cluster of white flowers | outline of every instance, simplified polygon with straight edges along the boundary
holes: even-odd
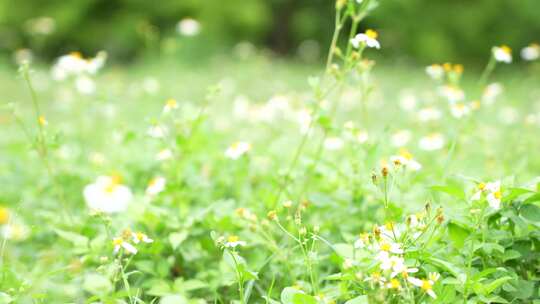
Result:
[[[136,254],[138,251],[135,245],[142,243],[153,243],[153,239],[150,238],[145,234],[141,232],[133,232],[128,229],[123,231],[121,236],[117,237],[112,240],[113,246],[113,251],[115,255],[122,250],[129,254]]]
[[[235,160],[246,154],[250,151],[252,147],[250,143],[239,141],[234,143],[226,149],[225,154],[227,158]]]
[[[422,213],[421,214],[408,216],[407,224],[398,226],[391,223],[381,226],[376,226],[372,235],[365,233],[361,234],[358,240],[356,240],[354,246],[356,250],[365,250],[370,254],[377,263],[376,268],[364,281],[372,283],[372,288],[377,287],[399,291],[403,289],[403,284],[410,284],[421,289],[424,292],[433,298],[438,298],[433,289],[435,282],[439,280],[440,276],[438,273],[429,273],[427,279],[422,279],[412,276],[420,270],[415,267],[409,267],[406,262],[404,257],[406,253],[402,244],[396,241],[405,232],[411,233],[413,239],[417,239],[422,232],[427,228],[424,219],[426,214]],[[354,261],[349,261],[346,265],[355,265]]]
[[[480,200],[484,195],[490,207],[496,210],[500,209],[501,201],[502,197],[501,186],[501,181],[495,181],[491,182],[483,183],[484,182],[479,183],[476,191],[471,198],[471,200],[476,201]]]
[[[51,71],[53,79],[60,81],[73,77],[75,78],[75,87],[81,94],[91,94],[95,92],[96,86],[92,78],[88,77],[91,75],[95,75],[104,65],[107,57],[107,52],[101,51],[93,58],[84,58],[79,52],[75,52],[59,57],[56,62]]]

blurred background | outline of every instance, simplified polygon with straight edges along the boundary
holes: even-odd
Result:
[[[117,63],[128,62],[147,56],[189,56],[190,60],[206,58],[213,54],[234,51],[240,54],[247,53],[253,48],[268,50],[269,54],[298,58],[305,61],[320,62],[326,53],[334,22],[334,0],[161,0],[157,1],[139,0],[46,0],[0,0],[0,58],[11,63],[16,50],[30,49],[36,60],[49,61],[67,52],[78,51],[90,57],[100,50],[106,50],[112,61]],[[516,51],[534,41],[540,41],[540,0],[382,0],[379,7],[361,26],[379,31],[383,47],[381,55],[392,60],[425,64],[445,61],[460,62],[476,66],[485,64],[491,46],[505,43]]]

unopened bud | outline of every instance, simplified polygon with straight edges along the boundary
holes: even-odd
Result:
[[[273,220],[273,221],[278,220],[277,212],[274,210],[270,211],[267,214],[268,219]]]

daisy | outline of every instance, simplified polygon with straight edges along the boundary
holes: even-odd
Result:
[[[381,273],[376,271],[376,272],[371,273],[371,275],[363,281],[367,281],[378,284],[382,286],[384,286],[385,281],[386,283],[386,278],[381,275]]]
[[[113,213],[125,211],[127,209],[128,205],[132,198],[132,194],[130,189],[127,186],[120,184],[120,176],[99,176],[94,183],[87,185],[84,189],[83,193],[86,203],[90,209],[101,212],[108,213]]]
[[[159,176],[152,179],[151,179],[146,189],[146,194],[150,196],[154,196],[158,194],[164,190],[165,188],[166,183],[166,179],[162,177]]]
[[[521,56],[524,60],[528,61],[532,61],[537,60],[540,56],[540,45],[535,43],[533,43],[528,46],[522,49],[521,52]]]
[[[361,233],[359,239],[355,241],[354,246],[357,249],[365,248],[368,244],[369,246],[369,234],[367,233]]]
[[[158,125],[152,125],[147,131],[147,135],[154,138],[164,138],[166,135],[167,131],[165,127]]]
[[[428,107],[421,109],[418,113],[418,117],[419,121],[426,122],[431,121],[435,121],[440,119],[442,115],[441,111],[433,107]]]
[[[238,246],[246,246],[246,242],[240,240],[238,236],[234,235],[230,235],[223,244],[225,248],[235,248]]]
[[[390,161],[396,166],[398,166],[402,165],[408,169],[412,171],[417,171],[421,169],[422,165],[413,158],[413,156],[408,150],[404,149],[400,149],[400,151],[399,155],[395,155],[390,157]]]
[[[362,33],[358,34],[353,38],[351,39],[351,43],[355,48],[359,48],[361,46],[366,46],[370,48],[375,48],[380,49],[380,43],[376,40],[378,36],[378,33],[373,30],[369,29]]]
[[[145,234],[141,232],[135,232],[137,233],[132,233],[132,239],[135,244],[138,244],[142,242],[145,243],[152,243],[154,240],[150,238]]]
[[[196,36],[200,31],[200,24],[197,20],[190,18],[185,18],[181,20],[180,20],[177,25],[177,32],[182,35],[185,36]]]
[[[226,149],[225,154],[226,157],[235,160],[247,153],[251,150],[251,144],[246,142],[242,142],[240,141],[234,143],[229,147]]]
[[[113,251],[115,255],[116,254],[122,249],[123,249],[130,254],[135,254],[138,252],[136,248],[131,244],[120,237],[116,238],[114,238],[112,242],[113,242],[114,247]]]
[[[420,139],[419,143],[419,147],[423,150],[430,151],[438,150],[440,149],[444,146],[445,140],[443,135],[439,133],[434,133]]]
[[[439,95],[447,99],[450,103],[454,103],[462,100],[465,99],[465,94],[463,90],[462,90],[458,87],[451,85],[444,85],[446,86],[441,86],[438,91],[439,91]]]
[[[369,135],[367,131],[359,130],[356,134],[356,138],[358,142],[358,143],[362,144],[368,141],[369,139]]]
[[[459,119],[469,114],[470,112],[470,108],[468,105],[459,102],[454,104],[450,106],[452,116]]]
[[[156,154],[156,159],[159,161],[164,161],[169,159],[172,158],[173,154],[171,150],[169,149],[164,149],[160,151],[159,151],[157,155]]]
[[[493,104],[497,97],[502,94],[503,90],[503,88],[501,84],[497,83],[492,83],[488,85],[487,85],[483,92],[482,98],[482,102],[486,104]]]
[[[432,79],[436,80],[440,80],[444,75],[444,70],[442,66],[438,64],[433,64],[431,65],[426,67],[425,71]]]
[[[510,63],[512,62],[512,51],[508,46],[504,45],[501,46],[492,48],[492,53],[495,60],[499,62]]]
[[[436,299],[437,297],[435,293],[432,288],[435,282],[431,280],[421,279],[411,277],[407,280],[414,285],[420,288],[426,293],[433,298]]]
[[[163,108],[163,113],[168,113],[172,111],[173,110],[178,108],[178,104],[176,100],[171,98],[167,100]]]
[[[411,131],[407,130],[401,130],[391,135],[391,142],[393,146],[397,147],[401,147],[406,145],[410,140],[412,136],[412,135]]]

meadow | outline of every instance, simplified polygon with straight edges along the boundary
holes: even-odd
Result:
[[[538,44],[529,46],[532,57],[500,45],[486,51],[486,69],[441,62],[427,67],[396,63],[376,55],[380,46],[376,30],[358,31],[358,25],[373,7],[366,1],[337,1],[336,26],[326,65],[310,64],[274,56],[256,48],[240,48],[202,63],[180,62],[174,58],[153,58],[127,66],[110,65],[105,54],[67,53],[49,66],[21,60],[19,68],[5,67],[0,71],[0,182],[0,230],[0,303],[265,303],[269,304],[458,303],[540,303],[540,69]]]

